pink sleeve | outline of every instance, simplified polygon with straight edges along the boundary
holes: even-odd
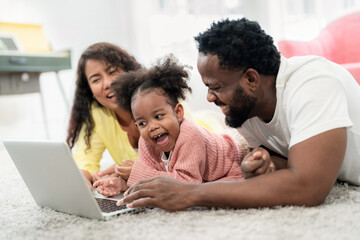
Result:
[[[240,180],[244,179],[243,173],[241,169],[239,164],[235,161],[234,161],[229,172],[223,177],[215,180],[216,181],[227,181]]]
[[[148,178],[154,176],[167,176],[175,179],[180,181],[192,183],[202,183],[203,181],[199,169],[196,169],[191,166],[177,166],[170,172],[168,172],[164,170],[157,170],[148,166],[145,162],[140,163],[140,161],[134,164],[134,166],[127,183],[128,187],[132,186],[134,184],[138,181],[142,179]],[[186,167],[192,168],[190,169],[186,169]]]

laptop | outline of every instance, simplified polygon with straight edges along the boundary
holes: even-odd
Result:
[[[116,206],[117,200],[122,197],[121,195],[114,198],[108,198],[98,194],[97,195],[89,189],[82,174],[78,168],[72,156],[72,154],[68,146],[65,142],[53,141],[30,141],[4,140],[3,143],[23,179],[36,203],[41,207],[48,207],[58,211],[79,216],[104,220],[108,220],[111,216],[142,211],[146,208],[128,208],[125,206]]]

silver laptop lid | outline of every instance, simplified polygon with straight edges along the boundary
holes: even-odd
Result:
[[[62,212],[68,213],[91,218],[104,219],[103,215],[91,192],[88,188],[86,183],[73,158],[69,148],[66,143],[54,141],[22,141],[4,140],[3,143],[13,161],[36,202],[40,206],[46,206]]]

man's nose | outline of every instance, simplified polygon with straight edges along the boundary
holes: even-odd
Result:
[[[214,102],[217,98],[217,96],[209,89],[208,88],[207,97],[207,101],[210,102]]]

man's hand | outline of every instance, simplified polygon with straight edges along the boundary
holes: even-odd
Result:
[[[125,197],[116,203],[119,205],[127,204],[127,206],[133,208],[137,207],[152,206],[157,207],[171,211],[176,210],[182,210],[194,205],[192,203],[192,198],[196,195],[196,191],[195,191],[197,184],[191,184],[178,181],[169,177],[160,176],[156,176],[146,179],[144,179],[139,181],[126,191],[124,195]]]
[[[129,178],[134,162],[129,160],[125,160],[121,161],[123,162],[125,166],[120,165],[116,164],[115,167],[115,172],[121,177],[126,180]]]
[[[271,159],[270,155],[268,151],[260,147],[254,148],[251,152],[246,155],[241,163],[241,170],[242,170],[245,177],[246,178],[250,178],[259,175],[267,173],[270,173],[275,171],[275,165],[273,161]]]

